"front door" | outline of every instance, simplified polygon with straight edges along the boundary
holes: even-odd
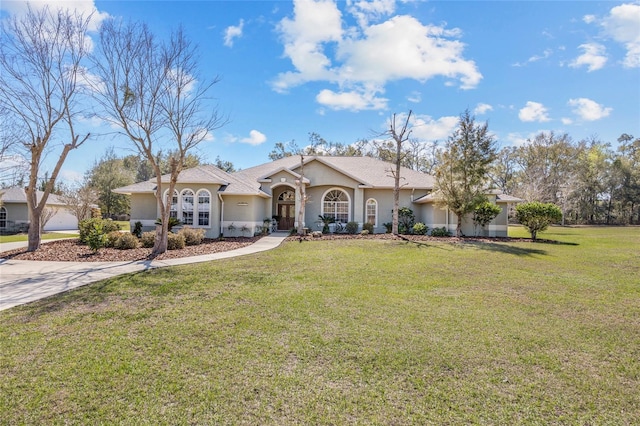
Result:
[[[278,214],[279,218],[278,223],[278,230],[283,230],[288,231],[294,227],[295,219],[295,204],[278,204]]]

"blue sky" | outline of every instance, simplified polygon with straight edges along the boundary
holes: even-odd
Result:
[[[182,23],[189,37],[200,45],[203,74],[223,78],[212,89],[220,110],[229,116],[230,122],[199,147],[199,154],[211,162],[218,156],[242,169],[265,162],[275,143],[293,140],[300,146],[307,144],[309,132],[316,132],[330,142],[351,143],[383,131],[390,115],[413,110],[416,121],[412,136],[426,141],[445,140],[454,128],[459,114],[468,108],[481,121],[487,121],[500,146],[517,145],[541,131],[567,132],[576,140],[594,137],[613,144],[622,132],[640,136],[640,2],[592,1],[433,1],[298,1],[120,1],[52,2],[87,10],[97,9],[96,21],[108,15],[145,21],[161,37]],[[111,145],[125,147],[125,138],[102,137],[90,141],[69,157],[64,174],[68,179],[81,174]],[[3,15],[20,12],[21,2],[2,1]]]

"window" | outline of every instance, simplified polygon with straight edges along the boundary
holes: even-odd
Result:
[[[0,207],[0,229],[3,229],[7,227],[7,211],[5,207]]]
[[[171,201],[170,213],[170,217],[177,218],[178,218],[178,194],[175,190],[172,198]]]
[[[366,203],[366,222],[372,224],[375,228],[377,225],[377,201],[374,199],[368,199]]]
[[[347,193],[339,189],[332,189],[327,192],[323,198],[322,212],[323,216],[327,216],[333,218],[335,221],[343,223],[349,222],[350,202]]]
[[[182,192],[182,200],[181,204],[182,210],[182,218],[181,220],[184,225],[193,225],[194,215],[194,193],[189,189],[187,189]]]
[[[279,201],[295,201],[295,195],[294,191],[286,190],[279,195],[278,200]]]
[[[187,188],[183,190],[180,194],[176,191],[171,199],[170,210],[170,216],[180,220],[182,224],[197,227],[209,227],[211,218],[211,195],[209,191],[202,189],[196,193],[192,190]]]
[[[198,192],[197,202],[198,220],[198,226],[209,226],[210,214],[210,195],[208,191],[202,190]]]

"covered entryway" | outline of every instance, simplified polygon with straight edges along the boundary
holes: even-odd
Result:
[[[295,204],[284,204],[278,203],[278,214],[279,218],[278,223],[278,230],[283,230],[288,231],[294,227],[295,219]]]
[[[278,231],[289,231],[295,227],[296,219],[296,194],[294,190],[290,189],[285,189],[280,193],[276,199],[275,211],[278,216]]]
[[[291,190],[285,190],[278,196],[276,209],[278,218],[278,230],[288,231],[295,227],[295,192]]]

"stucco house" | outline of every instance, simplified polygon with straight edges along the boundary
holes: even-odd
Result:
[[[227,173],[211,165],[207,165],[184,170],[179,176],[171,204],[171,215],[179,219],[184,225],[205,229],[207,237],[252,235],[260,230],[265,220],[275,218],[274,229],[285,231],[298,227],[298,214],[300,203],[300,180],[305,186],[307,199],[303,226],[312,230],[320,230],[319,215],[331,217],[342,224],[355,220],[361,227],[364,222],[372,223],[376,233],[385,233],[384,223],[392,221],[394,179],[391,174],[393,164],[368,157],[307,156],[301,166],[300,156],[290,156],[233,173]],[[433,197],[434,177],[402,167],[400,206],[413,209],[417,222],[424,222],[430,228],[443,227],[455,232],[458,217],[436,205]],[[145,230],[155,229],[154,221],[160,216],[155,199],[156,178],[117,189],[113,192],[131,195],[131,225],[140,220]],[[485,228],[485,236],[507,236],[507,204],[519,201],[515,198],[490,192],[489,200],[502,208],[502,212]],[[463,222],[463,234],[474,235],[473,223],[470,219]],[[168,188],[169,174],[161,178]],[[162,185],[166,198],[168,189]]]
[[[0,232],[15,232],[26,231],[30,222],[25,191],[23,187],[11,187],[13,188],[0,189],[0,197],[2,204],[0,208]],[[46,223],[43,229],[45,231],[68,230],[73,230],[78,229],[78,222],[76,217],[70,213],[63,202],[54,194],[50,194],[47,200],[46,208],[53,214]],[[38,202],[42,199],[43,193],[41,190],[36,193]]]

